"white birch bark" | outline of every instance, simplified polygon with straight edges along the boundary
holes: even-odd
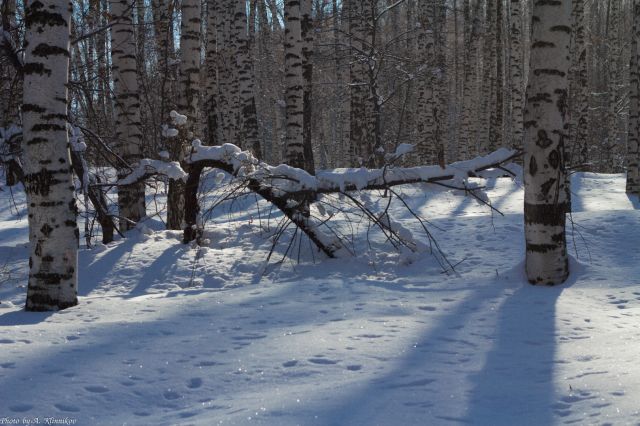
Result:
[[[194,137],[198,121],[198,110],[200,90],[200,60],[201,42],[200,35],[201,11],[200,0],[182,0],[182,11],[180,46],[181,58],[178,70],[179,86],[177,108],[179,113],[187,116],[187,122],[178,138],[171,139],[169,150],[171,161],[183,161],[186,148]],[[184,207],[184,183],[180,180],[170,180],[167,198],[167,228],[173,230],[179,230],[183,228]]]
[[[372,94],[376,91],[372,86],[375,74],[372,67],[373,41],[372,37],[374,33],[372,22],[373,14],[373,6],[371,0],[358,1],[352,0],[348,2],[349,20],[349,30],[351,51],[350,80],[350,160],[352,167],[371,163],[374,152],[375,138],[375,122],[373,102],[378,102]]]
[[[131,165],[135,165],[142,157],[142,142],[139,92],[136,62],[136,46],[133,32],[132,11],[132,4],[130,0],[110,0],[111,15],[118,19],[112,26],[112,47],[111,52],[116,112],[115,149],[125,161]],[[118,187],[118,196],[119,214],[121,218],[120,229],[129,230],[146,214],[145,199],[145,187],[143,182],[128,186]],[[128,169],[120,169],[117,174],[122,177],[128,173]]]
[[[627,169],[626,192],[630,194],[640,194],[639,150],[640,128],[640,72],[639,68],[640,60],[640,3],[634,0],[633,9],[633,31],[631,41],[630,74],[629,113],[629,127],[627,159]]]
[[[585,22],[584,0],[573,0],[574,34],[574,39],[572,56],[573,60],[573,92],[572,96],[574,104],[572,110],[572,116],[570,152],[569,159],[573,164],[586,164],[589,160],[589,145],[588,141],[589,123],[589,84],[587,68],[587,54]]]
[[[313,41],[312,0],[300,0],[301,12],[301,26],[303,69],[302,75],[303,79],[303,146],[305,162],[305,170],[311,174],[315,174],[314,155],[312,141],[312,130],[313,124],[312,105],[313,83],[313,65],[312,61],[313,45]]]
[[[465,61],[462,114],[462,126],[459,145],[459,159],[465,160],[475,156],[477,152],[477,140],[476,140],[478,120],[477,107],[478,103],[478,80],[477,76],[478,58],[478,48],[479,20],[480,6],[483,4],[478,0],[472,9],[470,2],[465,2],[464,12],[465,18]]]
[[[71,4],[68,0],[40,0],[29,3],[25,10],[26,19],[23,111],[25,190],[28,198],[30,254],[29,263],[30,267],[26,306],[26,310],[41,311],[63,309],[77,304],[77,267],[78,231],[76,219],[77,213],[68,147],[67,120],[67,89],[69,65],[69,39]]]
[[[526,257],[526,271],[528,279],[532,284],[554,285],[564,282],[569,274],[566,245],[565,216],[567,209],[566,175],[564,152],[564,145],[568,135],[568,75],[570,64],[569,48],[571,39],[571,0],[556,1],[536,1],[533,7],[530,72],[525,113],[524,164],[525,194],[524,214],[525,219]]]
[[[236,55],[236,66],[239,85],[240,107],[241,111],[240,118],[241,118],[240,125],[241,139],[245,148],[251,150],[257,158],[262,158],[262,151],[259,138],[255,94],[255,79],[253,63],[251,56],[251,40],[247,33],[247,25],[246,4],[245,0],[235,0],[235,33],[237,37],[238,47]]]
[[[521,0],[511,0],[510,29],[510,39],[511,43],[510,58],[511,100],[511,114],[512,140],[510,144],[511,148],[516,149],[522,149],[523,143],[523,127],[524,89],[522,35],[522,17]]]
[[[497,69],[496,66],[496,12],[495,8],[497,0],[486,0],[486,8],[485,31],[483,39],[483,70],[481,106],[480,111],[479,145],[478,148],[481,155],[490,152],[495,143],[492,137],[495,136],[492,131],[492,127],[495,119],[495,97]]]
[[[304,168],[305,164],[303,142],[303,98],[304,94],[303,73],[301,18],[300,0],[285,0],[285,76],[286,92],[285,96],[286,108],[286,126],[285,149],[286,163],[294,167]]]
[[[200,33],[201,15],[200,0],[182,0],[182,12],[180,46],[181,57],[179,68],[179,82],[180,88],[178,100],[178,112],[188,117],[187,125],[191,131],[195,131],[198,118],[198,109],[200,90],[200,63],[201,41]]]
[[[206,77],[205,100],[204,99],[206,122],[206,145],[218,145],[220,140],[219,129],[218,84],[218,65],[217,36],[217,16],[213,0],[207,5],[207,46],[205,59]]]

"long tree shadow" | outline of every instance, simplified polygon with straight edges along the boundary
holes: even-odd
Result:
[[[487,356],[483,369],[472,377],[473,388],[469,396],[469,407],[466,419],[470,424],[510,425],[519,424],[552,424],[554,417],[553,405],[554,393],[554,376],[556,336],[556,302],[567,285],[544,288],[523,285],[500,306],[493,345]]]
[[[396,424],[434,424],[467,423],[465,405],[459,398],[464,397],[465,387],[460,385],[473,370],[474,360],[482,350],[474,334],[480,331],[475,329],[477,323],[486,328],[492,314],[490,306],[503,298],[504,291],[510,291],[502,282],[480,283],[466,295],[462,301],[433,323],[426,315],[416,321],[424,326],[424,332],[415,339],[412,347],[397,359],[387,361],[394,363],[386,371],[354,389],[347,398],[323,415],[320,424],[333,425],[385,424],[392,417],[397,419]]]

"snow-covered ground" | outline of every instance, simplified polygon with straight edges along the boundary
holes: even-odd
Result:
[[[431,221],[430,228],[460,275],[446,275],[427,252],[410,259],[374,241],[370,245],[356,240],[359,256],[331,260],[311,254],[303,240],[300,258],[278,264],[287,241],[283,241],[266,270],[263,263],[271,246],[270,234],[254,206],[250,212],[218,208],[207,232],[208,246],[199,249],[180,244],[178,232],[164,231],[156,220],[107,246],[80,251],[80,305],[58,313],[27,313],[21,310],[25,294],[27,223],[23,196],[18,192],[14,206],[5,187],[0,199],[0,423],[60,420],[82,425],[256,424],[279,425],[473,425],[640,424],[640,305],[639,204],[624,195],[624,178],[619,175],[580,174],[574,177],[573,226],[570,237],[572,275],[568,283],[557,287],[531,287],[523,277],[522,185],[505,178],[487,181],[490,200],[505,216],[494,214],[471,198],[429,186],[403,188],[410,205]],[[412,227],[409,214],[394,206],[395,219]],[[355,224],[357,235],[366,235],[366,226]]]

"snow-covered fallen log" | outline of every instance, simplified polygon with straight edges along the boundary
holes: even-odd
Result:
[[[162,175],[172,179],[185,180],[185,226],[183,242],[188,243],[198,237],[198,188],[202,171],[206,168],[217,168],[234,176],[236,181],[242,182],[248,190],[255,193],[276,207],[314,242],[316,246],[329,257],[334,257],[341,244],[336,239],[326,235],[319,229],[321,225],[328,227],[326,220],[317,225],[309,215],[309,204],[314,202],[319,195],[355,191],[387,189],[399,185],[422,183],[439,183],[450,181],[445,186],[462,189],[470,189],[465,182],[470,177],[481,176],[482,172],[489,169],[502,168],[507,173],[512,173],[502,166],[518,156],[520,152],[503,148],[489,154],[471,160],[458,162],[445,166],[396,167],[391,163],[380,169],[341,169],[330,171],[320,171],[314,176],[301,169],[295,168],[284,164],[273,166],[259,160],[249,151],[244,151],[231,143],[218,146],[204,146],[198,139],[192,143],[191,152],[182,164],[158,160],[144,159],[134,166],[131,173],[118,181],[116,185],[130,185],[156,175]],[[390,239],[395,238],[401,242],[405,239],[392,226],[385,226],[385,221],[373,221]],[[403,146],[401,152],[392,155],[386,160],[393,162],[411,150]]]
[[[467,161],[454,163],[443,168],[439,166],[428,166],[405,168],[388,165],[380,169],[348,169],[332,171],[320,171],[315,177],[303,170],[284,165],[272,166],[258,160],[251,153],[231,144],[225,144],[221,146],[204,146],[197,140],[193,142],[192,151],[185,164],[189,174],[186,185],[184,242],[190,242],[198,236],[196,226],[199,209],[197,202],[197,191],[202,170],[207,167],[221,169],[245,181],[247,188],[278,208],[309,237],[320,250],[330,257],[335,257],[335,252],[341,248],[339,242],[334,238],[324,235],[308,215],[308,204],[316,199],[319,194],[342,193],[357,190],[386,189],[396,185],[450,181],[454,184],[467,188],[464,182],[467,178],[480,175],[482,171],[499,167],[521,154],[515,150],[501,149],[490,154]],[[385,227],[383,222],[378,221],[377,225],[385,232],[392,234],[396,233],[392,227]]]

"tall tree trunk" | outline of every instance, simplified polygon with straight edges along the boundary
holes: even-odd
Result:
[[[433,163],[436,157],[437,147],[437,133],[438,122],[436,96],[436,74],[442,71],[437,69],[436,33],[436,6],[434,1],[418,3],[418,20],[419,24],[417,31],[416,55],[420,58],[419,75],[417,82],[416,107],[417,141],[418,156],[421,163]]]
[[[286,110],[286,130],[285,149],[286,163],[294,167],[304,168],[305,164],[303,140],[303,111],[304,89],[301,20],[300,0],[285,0],[285,54]]]
[[[200,90],[200,58],[201,44],[200,35],[201,13],[200,0],[182,0],[181,38],[180,42],[181,60],[179,66],[179,89],[177,107],[179,113],[187,116],[187,123],[180,137],[172,139],[169,151],[171,161],[183,162],[185,149],[193,138],[198,126],[198,109]],[[167,228],[173,230],[183,229],[184,209],[184,196],[185,186],[181,180],[170,180],[167,198]]]
[[[573,104],[571,119],[571,140],[569,150],[568,161],[572,164],[586,164],[589,160],[589,148],[588,143],[589,121],[589,82],[587,70],[587,50],[585,30],[585,21],[584,0],[573,0],[574,38],[572,57],[573,62],[572,66],[573,76],[572,98]]]
[[[204,100],[206,119],[206,145],[218,145],[220,140],[219,129],[218,82],[218,65],[219,59],[217,43],[217,16],[213,1],[209,1],[207,8],[207,45],[205,62],[206,72],[206,77],[205,100]]]
[[[116,111],[115,151],[130,165],[137,163],[142,157],[142,140],[140,116],[140,105],[135,53],[137,49],[133,35],[132,6],[128,0],[110,0],[111,15],[118,19],[112,27],[112,47],[111,51]],[[118,187],[118,203],[121,220],[120,230],[129,230],[146,214],[145,197],[145,186],[143,182],[132,185]],[[117,171],[119,177],[123,177],[130,171],[126,169],[121,169]]]
[[[18,114],[19,90],[19,79],[16,78],[16,69],[5,60],[0,60],[0,93],[3,93],[0,97],[0,127],[8,126],[11,123],[17,123]],[[16,17],[16,0],[5,0],[0,3],[0,15],[1,19],[0,26],[0,31],[4,31],[12,37],[17,34]],[[5,40],[0,37],[0,52],[2,52],[2,46]]]
[[[41,0],[30,2],[25,10],[25,46],[23,122],[25,156],[24,169],[25,190],[28,198],[30,254],[29,263],[30,269],[26,305],[26,310],[39,311],[63,309],[77,304],[77,256],[79,233],[76,220],[77,213],[68,147],[67,118],[67,89],[69,65],[69,40],[71,4],[68,0]]]
[[[170,102],[173,96],[171,81],[171,68],[170,64],[174,53],[173,30],[173,14],[174,0],[151,0],[154,23],[154,31],[156,47],[157,65],[160,81],[159,88],[160,106],[159,115],[162,122],[168,119],[168,110]]]
[[[254,68],[251,53],[251,40],[247,33],[247,25],[246,4],[245,0],[236,0],[235,23],[236,28],[234,32],[237,36],[238,42],[238,49],[235,56],[237,61],[236,65],[239,84],[240,105],[241,115],[240,130],[241,138],[246,149],[251,149],[257,158],[262,158],[262,151],[259,137],[255,95],[255,81]]]
[[[533,284],[559,284],[565,281],[569,273],[565,229],[565,217],[567,210],[564,143],[567,137],[569,115],[568,106],[568,74],[570,65],[571,15],[571,0],[554,1],[538,1],[534,3],[532,23],[531,58],[525,117],[525,158],[524,162],[525,198],[524,210],[526,249],[526,269],[528,280]]]
[[[633,10],[633,32],[631,40],[630,75],[629,112],[629,130],[627,160],[627,169],[626,192],[632,194],[640,194],[639,150],[640,128],[640,42],[640,3],[634,1]]]
[[[495,43],[494,47],[495,51],[495,82],[493,85],[493,95],[495,99],[495,103],[491,118],[490,131],[489,151],[493,151],[497,148],[503,146],[504,121],[503,117],[504,111],[504,94],[503,89],[504,85],[503,54],[504,56],[503,37],[503,0],[496,0],[496,22],[495,26],[496,30]]]
[[[312,141],[312,109],[313,65],[312,61],[313,45],[313,41],[312,0],[300,0],[301,10],[301,32],[302,42],[303,72],[302,74],[304,87],[303,92],[303,144],[305,163],[305,170],[311,174],[315,174],[315,169],[313,148]]]
[[[478,84],[477,74],[478,60],[478,38],[480,23],[479,15],[480,15],[481,0],[477,0],[473,8],[471,6],[472,0],[468,0],[465,4],[464,12],[465,18],[465,69],[464,74],[462,128],[459,146],[459,156],[461,160],[465,160],[476,155],[477,151],[477,140],[478,110],[477,106]]]
[[[522,35],[522,17],[521,0],[511,0],[511,11],[510,34],[511,48],[510,55],[511,99],[511,116],[512,138],[510,145],[512,149],[522,149],[523,143],[523,125],[524,89]]]
[[[353,166],[368,164],[372,161],[375,142],[375,124],[374,109],[371,104],[372,98],[371,78],[375,76],[371,56],[374,50],[372,34],[374,34],[373,25],[373,6],[371,0],[364,0],[360,2],[352,0],[348,2],[349,20],[349,30],[351,50],[350,83],[350,161]]]
[[[492,125],[495,125],[495,114],[497,106],[495,104],[495,92],[497,84],[496,51],[496,4],[498,0],[486,0],[486,14],[483,53],[482,102],[479,135],[479,153],[482,155],[492,151],[495,147],[496,140],[492,140],[495,136]]]

